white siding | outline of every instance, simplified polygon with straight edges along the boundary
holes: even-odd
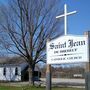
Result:
[[[9,81],[21,81],[21,69],[18,65],[17,69],[18,67],[18,75],[15,75],[15,71],[16,65],[15,67],[13,66],[7,66],[9,67],[0,67],[0,80]],[[4,68],[6,68],[6,75],[3,75],[3,72]]]
[[[0,80],[5,80],[5,77],[3,75],[3,67],[0,67]]]

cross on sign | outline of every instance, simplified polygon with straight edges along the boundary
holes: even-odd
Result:
[[[67,16],[70,15],[75,14],[77,12],[75,11],[67,13],[67,5],[65,3],[64,8],[64,13],[65,14],[61,15],[55,17],[58,18],[64,17],[64,32],[66,36],[67,34]]]

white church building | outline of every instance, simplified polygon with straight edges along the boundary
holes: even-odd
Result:
[[[27,69],[28,64],[24,62],[26,61],[22,60],[19,60],[23,58],[0,58],[0,81],[21,81],[22,79],[22,72],[26,67]]]
[[[20,60],[23,58],[0,58],[0,81],[28,81],[28,65],[25,60]],[[37,69],[36,71],[38,71]]]

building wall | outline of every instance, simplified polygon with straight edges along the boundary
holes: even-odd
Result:
[[[0,80],[3,81],[21,81],[21,69],[18,65],[18,67],[16,66],[7,66],[3,67],[4,66],[0,67]],[[17,67],[17,75],[15,75],[15,71],[16,67]],[[4,76],[4,68],[6,68],[6,72]]]

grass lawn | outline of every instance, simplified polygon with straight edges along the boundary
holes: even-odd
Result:
[[[45,87],[28,87],[30,86],[24,87],[20,87],[8,86],[0,86],[0,90],[45,90]],[[72,88],[52,88],[52,90],[86,90],[84,89]]]

